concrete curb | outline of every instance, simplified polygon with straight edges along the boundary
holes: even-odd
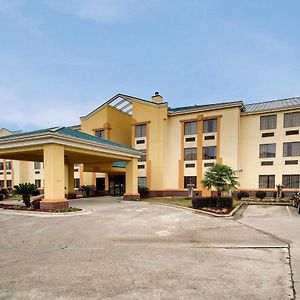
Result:
[[[90,214],[94,211],[92,210],[88,210],[82,209],[81,211],[71,212],[63,212],[61,213],[57,212],[53,213],[49,212],[33,211],[20,211],[0,208],[0,213],[4,214],[13,215],[23,216],[44,217],[68,217],[86,215]]]

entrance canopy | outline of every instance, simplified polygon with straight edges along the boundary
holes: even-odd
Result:
[[[110,141],[65,127],[56,127],[46,129],[0,137],[0,158],[5,159],[28,161],[37,161],[44,162],[45,197],[43,201],[45,207],[59,207],[58,203],[62,203],[65,207],[68,203],[64,195],[66,186],[69,192],[74,190],[74,164],[84,164],[84,171],[92,171],[103,172],[122,162],[126,167],[126,192],[124,196],[125,199],[134,199],[139,197],[137,190],[137,161],[140,156],[140,152],[132,148]],[[49,205],[45,205],[47,201]]]

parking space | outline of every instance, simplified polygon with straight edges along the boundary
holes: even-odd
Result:
[[[286,242],[290,245],[291,262],[294,275],[294,282],[297,295],[300,295],[300,216],[297,212],[297,209],[290,206],[248,206],[243,215],[239,221],[242,223],[270,234],[275,237]]]
[[[288,248],[285,242],[231,219],[215,218],[199,215],[190,211],[141,202],[124,202],[117,198],[104,197],[100,198],[73,200],[71,205],[93,210],[91,214],[79,216],[52,218],[39,218],[28,216],[14,216],[0,211],[0,241],[1,251],[0,266],[2,275],[0,279],[0,299],[52,299],[56,298],[69,299],[219,299],[292,299],[292,295]],[[249,217],[239,221],[251,221]]]

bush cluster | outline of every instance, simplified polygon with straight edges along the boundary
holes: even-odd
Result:
[[[149,194],[150,191],[147,187],[141,186],[138,187],[138,191],[139,193],[141,198],[147,198]]]
[[[255,195],[256,195],[257,198],[262,199],[266,198],[266,194],[267,196],[266,192],[262,191],[257,191]]]
[[[237,197],[240,201],[242,198],[249,198],[249,193],[248,193],[244,191],[241,191],[237,193]]]
[[[233,201],[232,197],[197,197],[192,200],[192,204],[194,209],[199,209],[205,207],[210,207],[225,208],[225,207],[229,208],[233,206]]]

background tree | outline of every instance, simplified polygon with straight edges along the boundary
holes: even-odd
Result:
[[[30,197],[32,195],[36,195],[39,193],[35,185],[31,183],[20,183],[19,185],[15,185],[14,188],[14,194],[17,195],[21,195],[22,197],[23,203],[27,206],[25,207],[29,207],[31,206]]]
[[[226,193],[227,191],[236,189],[239,184],[238,179],[236,175],[236,171],[235,171],[229,166],[221,164],[215,164],[206,171],[204,175],[204,179],[202,181],[203,186],[209,189],[215,188],[217,190],[218,196],[221,196],[221,193],[225,191]]]

